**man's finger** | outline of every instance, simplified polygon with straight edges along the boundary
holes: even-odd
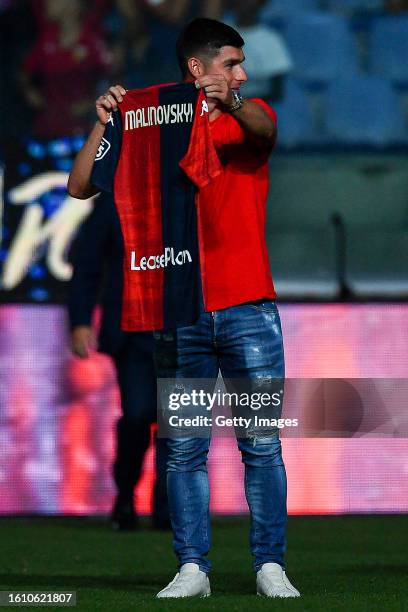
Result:
[[[107,97],[105,96],[106,97],[101,97],[97,100],[96,104],[96,108],[104,111],[108,113],[110,113],[113,109],[112,110],[112,105],[109,101]]]
[[[208,85],[224,83],[226,83],[226,78],[222,75],[206,75],[208,76],[200,77],[195,81],[196,87],[204,87]]]
[[[114,96],[110,94],[108,94],[104,96],[104,102],[108,104],[109,104],[111,109],[115,109],[117,107],[118,103]]]
[[[109,89],[109,91],[118,95],[119,96],[124,96],[126,93],[126,89],[122,86],[118,84],[115,86],[111,86]]]
[[[220,91],[214,90],[216,91],[209,91],[205,90],[205,93],[208,98],[223,98],[225,97],[225,93]]]
[[[224,75],[220,74],[210,74],[212,75],[207,75],[200,77],[199,77],[195,80],[205,82],[211,80],[226,80]]]
[[[220,87],[219,85],[209,85],[204,88],[204,90],[207,94],[212,93],[221,93],[225,92],[225,89]]]
[[[123,102],[123,97],[122,90],[116,86],[117,87],[112,86],[107,93],[108,96],[112,97],[115,101],[119,102]]]
[[[106,101],[106,96],[100,96],[96,101],[96,106],[98,107],[102,107]]]

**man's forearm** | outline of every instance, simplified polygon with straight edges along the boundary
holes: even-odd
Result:
[[[90,197],[99,191],[91,185],[91,175],[95,157],[105,130],[105,126],[101,123],[97,121],[88,138],[82,148],[77,155],[69,177],[67,189],[71,196],[81,199],[85,199]]]
[[[274,145],[277,133],[276,126],[265,110],[258,103],[248,100],[244,100],[242,107],[238,110],[232,113],[243,129],[248,137],[256,144],[260,146],[270,147]]]

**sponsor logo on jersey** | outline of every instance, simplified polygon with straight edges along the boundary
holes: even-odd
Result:
[[[190,252],[187,250],[180,251],[176,254],[173,247],[166,247],[163,254],[147,256],[142,257],[138,261],[136,251],[131,251],[131,258],[130,269],[134,271],[151,270],[160,268],[164,268],[170,265],[174,266],[178,265],[180,266],[192,262],[192,258]]]
[[[184,123],[191,123],[193,120],[194,111],[192,103],[181,103],[179,104],[152,106],[126,111],[125,116],[125,130],[131,130],[139,128],[165,124]]]
[[[104,138],[103,137],[98,148],[97,155],[96,153],[95,161],[100,161],[108,152],[111,147],[111,145],[109,141]]]
[[[208,105],[206,100],[203,100],[202,103],[202,105],[200,117],[202,117],[204,114],[209,112]]]

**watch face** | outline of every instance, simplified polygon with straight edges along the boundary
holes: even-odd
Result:
[[[233,94],[234,100],[237,104],[238,103],[242,102],[243,98],[239,91],[233,90]]]

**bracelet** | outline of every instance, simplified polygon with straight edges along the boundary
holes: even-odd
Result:
[[[233,97],[233,102],[232,106],[228,107],[228,112],[234,112],[242,108],[243,104],[243,99],[242,95],[238,92],[236,91],[232,91]]]
[[[243,101],[238,101],[240,102],[236,102],[233,106],[228,108],[229,113],[230,112],[234,112],[242,108],[243,104]]]

